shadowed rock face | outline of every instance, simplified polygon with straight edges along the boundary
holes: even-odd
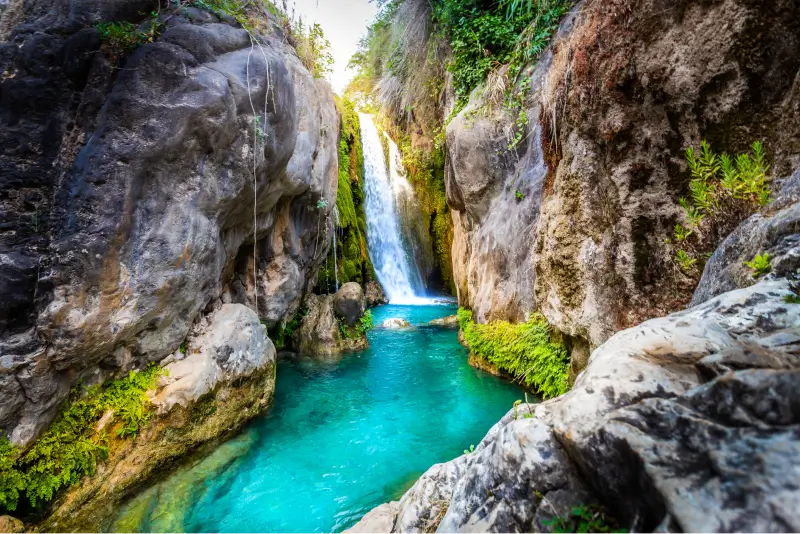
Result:
[[[789,176],[800,163],[800,94],[796,86],[800,71],[800,13],[792,0],[773,2],[726,1],[584,0],[562,24],[551,53],[543,54],[529,78],[532,91],[526,106],[529,124],[519,145],[509,152],[516,119],[496,106],[481,110],[482,98],[477,90],[468,106],[447,125],[447,200],[453,211],[454,234],[453,261],[460,303],[473,309],[477,320],[520,320],[537,308],[563,333],[595,348],[617,331],[686,306],[695,284],[683,278],[671,262],[675,252],[665,243],[680,215],[679,198],[688,195],[689,174],[684,152],[706,138],[717,152],[742,153],[757,139],[765,142],[774,177]],[[785,219],[759,223],[759,232],[770,232]],[[739,286],[726,283],[704,298]]]
[[[89,384],[163,358],[175,350],[210,303],[241,302],[257,310],[269,327],[297,309],[304,290],[328,251],[331,223],[327,208],[316,208],[320,198],[333,207],[336,193],[338,118],[329,86],[311,76],[277,30],[254,42],[245,31],[206,12],[163,14],[165,30],[156,42],[140,46],[118,66],[102,46],[92,25],[101,20],[136,20],[152,1],[80,2],[87,9],[41,0],[8,8],[1,27],[9,41],[0,44],[0,70],[4,71],[0,109],[0,179],[3,233],[0,250],[0,425],[18,444],[31,440],[47,425],[72,384],[80,379]]]
[[[796,477],[800,464],[800,414],[796,392],[800,386],[798,343],[800,306],[786,304],[785,297],[792,294],[787,280],[766,282],[724,294],[696,307],[619,332],[594,351],[587,366],[569,393],[541,404],[516,406],[492,428],[474,452],[430,468],[399,501],[367,515],[354,532],[369,526],[375,531],[508,532],[548,531],[555,515],[565,517],[574,506],[603,503],[629,531],[648,531],[658,526],[686,532],[795,531],[800,527]]]

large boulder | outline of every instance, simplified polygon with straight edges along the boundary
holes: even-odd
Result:
[[[150,0],[82,0],[75,5],[49,0],[11,3],[0,28],[0,72],[4,72],[0,108],[0,220],[4,235],[0,253],[0,427],[17,444],[27,444],[49,424],[74,383],[93,384],[162,359],[177,349],[198,317],[215,301],[250,305],[270,327],[298,310],[303,293],[328,252],[337,184],[338,118],[330,86],[311,75],[270,16],[256,13],[254,20],[264,34],[254,39],[232,19],[194,8],[161,10],[162,35],[125,57],[102,42],[94,25],[100,21],[141,20],[155,5]]]
[[[338,355],[346,351],[354,351],[366,349],[368,345],[366,335],[358,335],[353,328],[344,329],[340,323],[334,311],[334,295],[317,295],[311,294],[306,297],[305,304],[307,310],[294,337],[294,345],[299,353],[315,356],[329,356]],[[343,330],[347,332],[346,336]]]
[[[392,524],[394,533],[436,529],[442,532],[465,531],[536,531],[553,529],[551,519],[566,516],[577,506],[602,505],[626,529],[644,531],[659,528],[675,531],[796,531],[800,526],[796,477],[800,467],[800,421],[795,392],[800,388],[800,305],[787,303],[794,295],[788,280],[765,282],[721,295],[698,306],[621,331],[593,352],[587,368],[579,375],[573,389],[563,396],[540,404],[514,407],[487,435],[474,452],[432,467],[400,500],[394,522],[384,519],[382,525]]]
[[[363,316],[366,309],[366,301],[365,296],[360,284],[353,282],[348,282],[341,287],[335,294],[333,298],[333,307],[335,315],[343,320],[349,326],[355,326],[358,320]]]
[[[108,531],[121,502],[139,490],[148,478],[204,443],[233,433],[246,422],[260,413],[273,401],[276,367],[276,351],[256,313],[242,304],[224,304],[209,316],[196,323],[186,343],[186,354],[178,351],[163,361],[168,373],[149,395],[155,407],[155,415],[135,439],[110,443],[108,459],[98,462],[97,472],[72,488],[55,502],[52,513],[39,527],[44,531]]]

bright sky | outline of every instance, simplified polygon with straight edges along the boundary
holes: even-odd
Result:
[[[295,0],[297,14],[302,14],[304,22],[318,22],[322,27],[324,34],[331,44],[331,52],[335,62],[332,73],[329,78],[335,92],[340,94],[354,75],[353,71],[345,69],[351,56],[356,52],[358,40],[366,33],[367,26],[372,22],[377,12],[376,6],[366,0]],[[288,7],[291,11],[291,0]]]

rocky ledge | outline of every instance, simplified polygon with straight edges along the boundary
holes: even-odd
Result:
[[[365,331],[371,327],[371,316],[366,313],[367,304],[364,292],[358,283],[351,282],[344,284],[334,295],[308,295],[304,303],[306,311],[292,344],[302,353],[319,356],[333,356],[348,351],[363,350],[369,347]]]
[[[475,451],[429,469],[399,501],[385,504],[368,513],[351,531],[386,532],[439,531],[523,532],[552,530],[577,507],[603,507],[618,525],[631,531],[796,531],[800,529],[797,477],[800,467],[800,413],[796,393],[800,387],[800,313],[796,284],[785,280],[765,281],[747,288],[731,291],[685,311],[649,321],[620,332],[596,349],[569,394],[540,404],[516,406],[491,429]]]
[[[205,443],[222,436],[230,435],[272,402],[275,380],[275,349],[257,315],[252,310],[241,304],[224,304],[209,317],[199,322],[187,340],[185,355],[178,350],[165,361],[181,358],[166,365],[167,373],[150,395],[156,414],[145,429],[134,439],[110,439],[108,460],[99,463],[96,474],[75,486],[54,504],[52,515],[38,527],[42,531],[107,531],[122,500],[142,489],[151,475]],[[98,425],[111,418],[104,417]]]

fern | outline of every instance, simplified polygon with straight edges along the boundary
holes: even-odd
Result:
[[[569,356],[564,346],[550,340],[550,327],[545,318],[539,313],[534,314],[526,323],[512,324],[505,321],[497,321],[486,324],[479,324],[472,321],[472,312],[460,308],[458,313],[459,323],[472,353],[516,377],[521,382],[536,389],[544,398],[556,397],[566,392],[569,386],[568,381]]]

